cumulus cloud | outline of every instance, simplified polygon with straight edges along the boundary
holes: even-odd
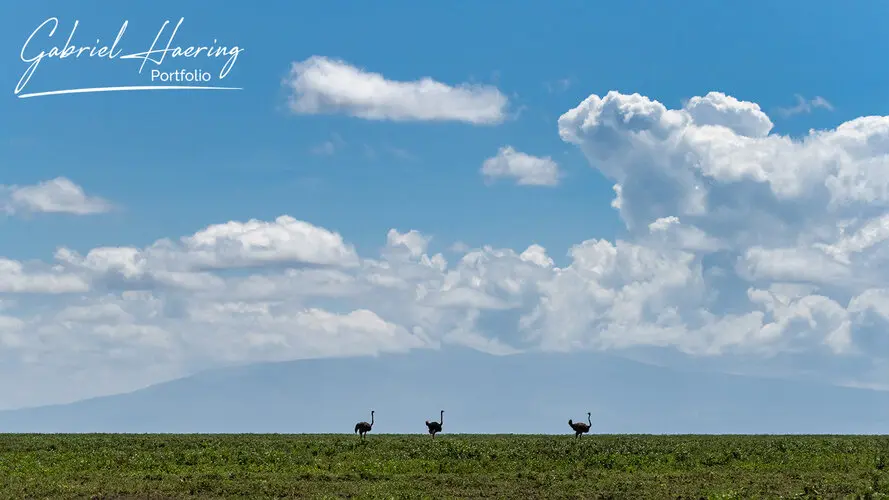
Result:
[[[642,266],[663,272],[628,280],[638,299],[632,309],[609,302],[615,295],[590,289],[581,281],[570,298],[559,295],[557,286],[536,320],[566,321],[572,303],[594,316],[578,326],[559,326],[561,332],[599,330],[614,344],[637,342],[645,331],[652,341],[670,343],[692,352],[722,352],[727,348],[776,350],[818,346],[837,354],[855,351],[857,340],[869,338],[865,323],[857,320],[862,296],[878,297],[872,293],[886,277],[882,269],[889,247],[882,246],[886,215],[889,117],[862,117],[831,130],[813,131],[801,140],[771,133],[772,122],[759,106],[715,92],[691,99],[680,109],[670,109],[648,97],[610,92],[604,97],[593,95],[558,119],[561,138],[580,147],[595,168],[616,182],[614,206],[628,226],[636,244],[643,245],[632,254],[645,259],[618,267],[624,270]],[[773,287],[808,285],[806,295],[790,296],[769,291]],[[606,304],[599,314],[612,318],[603,323],[592,304]],[[621,311],[632,313],[631,320],[613,318]],[[672,232],[673,238],[650,238]],[[716,314],[733,308],[732,314]]]
[[[889,213],[889,117],[863,117],[798,139],[773,133],[772,120],[756,105],[714,91],[673,110],[646,96],[614,92],[589,97],[558,119],[559,136],[584,152],[590,164],[614,183],[615,198],[611,204],[628,228],[618,240],[592,238],[576,242],[563,266],[530,236],[526,248],[513,249],[442,242],[415,228],[392,229],[382,235],[380,252],[360,255],[339,233],[292,217],[215,224],[175,240],[164,239],[143,248],[106,246],[82,254],[62,247],[51,263],[0,262],[5,297],[0,310],[0,342],[6,375],[51,369],[68,396],[132,389],[135,385],[226,363],[369,354],[459,344],[497,354],[528,350],[571,351],[590,349],[624,350],[656,347],[700,358],[726,356],[777,363],[805,359],[827,379],[863,386],[885,386],[889,319],[887,220]]]
[[[38,269],[27,269],[24,263],[0,257],[0,293],[17,293],[52,294],[82,292],[87,291],[89,287],[86,281],[72,273],[61,272],[57,269],[39,269],[46,266],[33,266]]]
[[[287,216],[281,216],[271,222],[252,220],[245,222],[230,221],[226,223],[212,225],[178,241],[160,240],[146,248],[122,247],[103,247],[92,249],[85,256],[63,246],[55,252],[55,259],[63,268],[79,273],[92,282],[118,288],[149,288],[157,286],[171,286],[188,289],[209,289],[224,286],[223,280],[210,271],[216,270],[289,266],[325,266],[346,267],[358,265],[358,257],[353,247],[345,242],[339,234]]]
[[[517,151],[511,145],[499,148],[497,155],[484,161],[480,171],[488,182],[503,178],[512,178],[518,185],[554,186],[558,184],[561,176],[558,164],[549,157],[540,158]]]
[[[305,60],[292,63],[290,72],[283,84],[290,90],[289,103],[291,111],[298,114],[326,114],[339,113],[370,120],[413,121],[455,121],[478,125],[500,124],[506,117],[508,100],[495,86],[460,84],[455,86],[442,83],[427,77],[412,81],[398,81],[386,79],[383,75],[367,71],[342,61],[320,56],[313,56]]]
[[[20,213],[65,213],[79,215],[85,215],[103,213],[109,211],[112,207],[111,203],[101,198],[87,195],[81,187],[64,177],[60,177],[33,185],[21,186],[12,185],[8,186],[0,185],[0,207],[9,215]]]

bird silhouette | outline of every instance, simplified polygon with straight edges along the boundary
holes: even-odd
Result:
[[[441,410],[440,417],[440,422],[429,421],[425,421],[425,425],[426,425],[429,433],[432,437],[434,439],[435,434],[442,431],[443,421],[443,416],[444,410]]]
[[[363,421],[356,424],[354,429],[355,433],[359,433],[360,437],[363,439],[367,432],[371,431],[374,421],[374,415],[375,411],[371,410],[371,419],[370,423]]]
[[[575,438],[579,438],[585,433],[589,432],[591,425],[591,412],[588,412],[588,423],[578,422],[573,422],[570,418],[568,423],[571,428],[575,431]]]

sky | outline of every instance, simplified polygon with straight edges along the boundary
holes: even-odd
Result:
[[[0,17],[1,77],[6,93],[0,109],[0,409],[55,403],[123,392],[225,365],[464,347],[499,355],[538,351],[611,352],[655,363],[816,380],[828,384],[889,389],[889,274],[889,76],[886,3],[862,2],[846,5],[756,1],[738,5],[697,1],[662,6],[640,1],[485,4],[463,1],[434,4],[400,1],[375,4],[266,2],[255,8],[166,1],[145,2],[29,2]],[[32,56],[64,43],[77,20],[73,46],[110,45],[126,20],[118,54],[146,52],[166,20],[160,47],[181,17],[173,46],[218,45],[243,49],[220,79],[227,57],[167,57],[161,64],[117,57],[43,58],[17,95]],[[206,71],[211,84],[242,90],[125,91],[27,97],[23,94],[78,88],[151,85],[151,71]],[[25,42],[50,17],[59,23],[52,37],[47,26]]]

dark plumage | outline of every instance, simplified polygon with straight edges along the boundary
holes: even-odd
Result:
[[[579,438],[585,433],[589,432],[591,425],[591,412],[588,412],[588,423],[578,422],[573,422],[570,418],[568,422],[569,426],[575,431],[575,437]]]
[[[442,431],[443,421],[443,416],[444,410],[441,410],[440,418],[440,422],[429,421],[425,421],[425,425],[426,425],[429,433],[432,437],[434,439],[435,434]]]
[[[371,423],[365,422],[360,422],[355,425],[355,433],[359,433],[361,438],[363,439],[367,432],[371,431],[374,421],[374,415],[375,411],[371,410]]]

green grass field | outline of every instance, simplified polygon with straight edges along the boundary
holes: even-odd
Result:
[[[572,436],[534,436],[440,435],[433,441],[426,435],[370,435],[363,444],[354,435],[0,435],[0,490],[3,498],[273,498],[292,497],[325,498],[476,498],[480,497],[543,498],[786,498],[889,497],[889,437],[851,436],[664,436],[588,435],[576,442]]]

